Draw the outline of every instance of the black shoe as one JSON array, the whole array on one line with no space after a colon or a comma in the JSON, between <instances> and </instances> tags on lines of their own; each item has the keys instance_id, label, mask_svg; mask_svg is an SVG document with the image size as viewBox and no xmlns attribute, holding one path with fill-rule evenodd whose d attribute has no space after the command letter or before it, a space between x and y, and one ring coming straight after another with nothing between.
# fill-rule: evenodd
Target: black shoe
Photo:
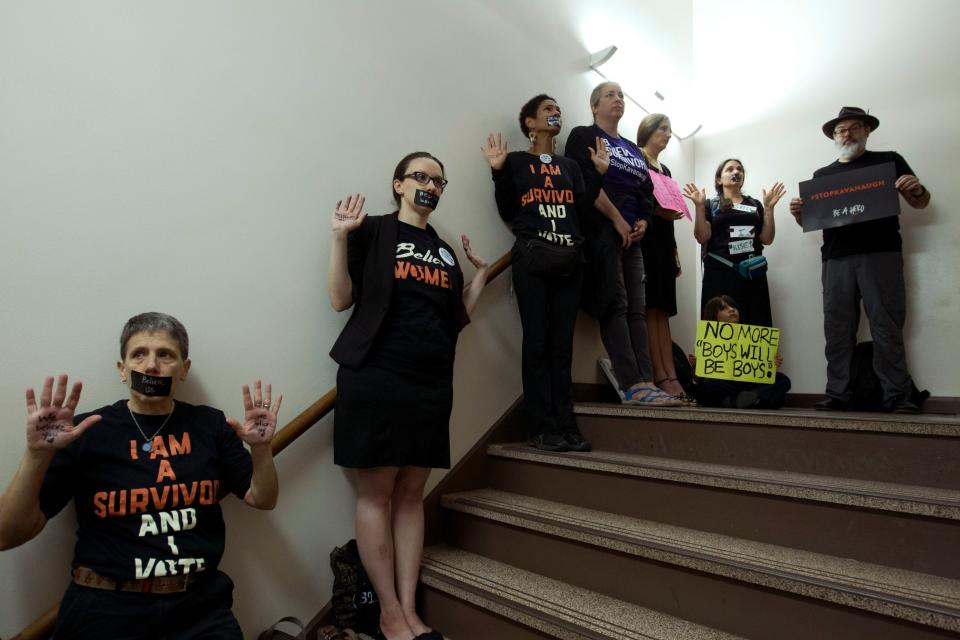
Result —
<instances>
[{"instance_id":1,"label":"black shoe","mask_svg":"<svg viewBox=\"0 0 960 640\"><path fill-rule=\"evenodd\" d=\"M921 412L920 407L907 398L901 398L895 402L892 411L896 414L918 414Z\"/></svg>"},{"instance_id":2,"label":"black shoe","mask_svg":"<svg viewBox=\"0 0 960 640\"><path fill-rule=\"evenodd\" d=\"M849 411L848 403L832 397L829 397L824 400L816 403L813 407L817 410L832 411Z\"/></svg>"},{"instance_id":3,"label":"black shoe","mask_svg":"<svg viewBox=\"0 0 960 640\"><path fill-rule=\"evenodd\" d=\"M574 428L574 430L566 432L563 437L569 448L569 450L580 452L590 452L592 447L589 442L585 440L580 432Z\"/></svg>"},{"instance_id":4,"label":"black shoe","mask_svg":"<svg viewBox=\"0 0 960 640\"><path fill-rule=\"evenodd\" d=\"M571 448L564 434L550 433L543 433L531 437L528 442L528 445L539 450L555 452L563 452L570 451Z\"/></svg>"},{"instance_id":5,"label":"black shoe","mask_svg":"<svg viewBox=\"0 0 960 640\"><path fill-rule=\"evenodd\" d=\"M748 391L743 391L737 394L735 404L737 409L742 409L753 408L759 404L759 398L757 392L746 390Z\"/></svg>"}]
</instances>

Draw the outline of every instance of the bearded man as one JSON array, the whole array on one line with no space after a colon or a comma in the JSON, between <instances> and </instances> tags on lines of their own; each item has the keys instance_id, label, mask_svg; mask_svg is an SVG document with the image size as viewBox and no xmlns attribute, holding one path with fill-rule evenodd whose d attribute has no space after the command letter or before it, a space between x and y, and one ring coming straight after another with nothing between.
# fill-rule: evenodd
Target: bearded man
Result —
<instances>
[{"instance_id":1,"label":"bearded man","mask_svg":"<svg viewBox=\"0 0 960 640\"><path fill-rule=\"evenodd\" d=\"M912 399L913 382L907 368L903 337L906 309L902 254L902 242L898 216L893 216L824 230L821 250L825 349L827 364L826 399L816 404L818 410L847 410L851 399L851 360L856 342L861 300L868 319L874 346L874 368L883 389L884 407L897 413L917 413L921 410ZM866 143L870 133L878 128L880 120L858 107L843 107L837 116L823 124L823 133L835 143L839 154L836 161L814 172L816 178L893 162L896 170L896 188L909 205L916 209L924 209L930 203L930 193L920 182L902 156L892 151L866 151ZM790 212L801 225L802 199L796 197L790 201Z\"/></svg>"}]
</instances>

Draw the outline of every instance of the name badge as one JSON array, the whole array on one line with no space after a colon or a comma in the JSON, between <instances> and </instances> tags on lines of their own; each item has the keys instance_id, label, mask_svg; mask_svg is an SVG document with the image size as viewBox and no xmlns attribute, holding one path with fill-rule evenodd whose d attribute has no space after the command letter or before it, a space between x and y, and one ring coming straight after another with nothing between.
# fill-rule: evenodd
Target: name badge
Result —
<instances>
[{"instance_id":1,"label":"name badge","mask_svg":"<svg viewBox=\"0 0 960 640\"><path fill-rule=\"evenodd\" d=\"M745 240L738 240L730 242L728 246L729 248L729 254L732 256L752 252L754 248L753 240L749 239Z\"/></svg>"},{"instance_id":2,"label":"name badge","mask_svg":"<svg viewBox=\"0 0 960 640\"><path fill-rule=\"evenodd\" d=\"M738 211L746 213L757 213L757 207L752 205L746 205L741 203L739 204L733 204L731 209Z\"/></svg>"},{"instance_id":3,"label":"name badge","mask_svg":"<svg viewBox=\"0 0 960 640\"><path fill-rule=\"evenodd\" d=\"M755 228L751 225L732 225L729 227L731 239L743 238L754 238L754 234Z\"/></svg>"}]
</instances>

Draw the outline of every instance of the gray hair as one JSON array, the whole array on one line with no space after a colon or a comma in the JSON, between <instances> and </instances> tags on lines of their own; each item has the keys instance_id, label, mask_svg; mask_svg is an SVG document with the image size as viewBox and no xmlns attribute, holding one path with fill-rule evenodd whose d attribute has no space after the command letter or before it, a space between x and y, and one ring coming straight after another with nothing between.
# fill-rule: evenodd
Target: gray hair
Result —
<instances>
[{"instance_id":1,"label":"gray hair","mask_svg":"<svg viewBox=\"0 0 960 640\"><path fill-rule=\"evenodd\" d=\"M152 333L162 331L167 333L177 342L183 359L188 359L189 340L187 332L183 324L173 316L158 312L146 312L134 316L127 321L123 328L120 338L120 349L121 359L125 359L129 339L140 332Z\"/></svg>"}]
</instances>

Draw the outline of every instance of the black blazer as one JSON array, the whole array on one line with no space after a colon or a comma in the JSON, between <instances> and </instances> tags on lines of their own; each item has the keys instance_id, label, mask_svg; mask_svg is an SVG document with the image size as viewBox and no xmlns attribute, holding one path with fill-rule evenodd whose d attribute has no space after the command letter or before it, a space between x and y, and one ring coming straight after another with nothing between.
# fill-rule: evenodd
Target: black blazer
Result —
<instances>
[{"instance_id":1,"label":"black blazer","mask_svg":"<svg viewBox=\"0 0 960 640\"><path fill-rule=\"evenodd\" d=\"M359 228L348 235L347 266L352 283L353 313L330 351L330 356L341 365L354 369L360 368L370 351L390 306L394 287L394 271L399 228L398 217L395 213L381 216L367 216ZM450 333L454 338L469 321L462 299L464 284L461 268L456 263L450 271L453 285L448 296L446 317ZM426 230L453 256L457 256L450 246L437 236L436 232L429 224Z\"/></svg>"}]
</instances>

